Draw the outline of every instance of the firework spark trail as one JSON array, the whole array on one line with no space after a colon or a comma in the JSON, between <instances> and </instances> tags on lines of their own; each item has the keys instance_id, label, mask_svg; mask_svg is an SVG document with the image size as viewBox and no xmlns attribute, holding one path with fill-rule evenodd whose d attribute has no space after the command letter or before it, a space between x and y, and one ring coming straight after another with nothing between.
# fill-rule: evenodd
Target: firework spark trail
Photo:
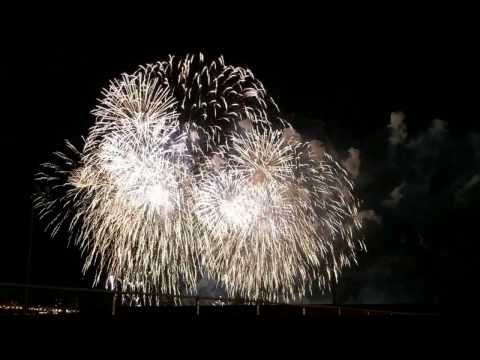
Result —
<instances>
[{"instance_id":1,"label":"firework spark trail","mask_svg":"<svg viewBox=\"0 0 480 360\"><path fill-rule=\"evenodd\" d=\"M358 205L352 192L353 188L345 170L327 153L319 160L309 154L309 144L298 142L290 145L282 131L264 127L241 134L233 134L225 146L221 147L219 154L224 160L221 166L211 163L206 163L195 191L195 212L205 233L203 246L205 266L210 273L225 285L227 293L231 296L240 294L244 298L275 301L296 299L310 291L313 285L318 284L321 289L329 288L331 280L336 279L343 268L356 261L356 252L365 248L363 242L353 239L354 231L361 228L358 215Z\"/></svg>"}]
</instances>

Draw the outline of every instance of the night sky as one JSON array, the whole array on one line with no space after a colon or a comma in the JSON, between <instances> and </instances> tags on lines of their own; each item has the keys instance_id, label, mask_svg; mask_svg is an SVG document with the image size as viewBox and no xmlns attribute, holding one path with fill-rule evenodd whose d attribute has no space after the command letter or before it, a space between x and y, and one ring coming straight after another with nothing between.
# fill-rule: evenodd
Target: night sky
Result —
<instances>
[{"instance_id":1,"label":"night sky","mask_svg":"<svg viewBox=\"0 0 480 360\"><path fill-rule=\"evenodd\" d=\"M336 292L340 302L347 303L414 303L439 304L448 284L472 272L473 257L471 232L479 209L480 175L480 131L475 116L463 107L453 107L448 88L450 73L446 70L441 47L393 39L388 44L381 40L369 41L361 36L333 40L324 34L307 31L303 43L295 36L273 40L256 36L253 42L248 34L236 42L212 39L210 44L189 42L181 34L173 41L134 41L130 39L67 40L61 36L44 38L26 43L13 41L12 46L0 60L1 97L6 100L0 138L2 208L0 252L0 282L25 282L30 215L30 196L33 190L33 176L41 162L50 160L52 151L63 150L64 138L78 145L93 122L92 110L103 86L123 72L132 72L138 65L164 59L170 54L182 55L201 51L210 59L223 53L226 63L250 68L303 136L308 139L319 138L344 161L351 157L350 147L359 150L358 192L371 217L366 226L365 239L369 252L360 256L359 266L345 273ZM61 237L53 240L42 231L42 224L35 218L33 225L32 282L36 284L74 286L90 286L91 278L81 276L81 255ZM400 143L392 144L391 112L401 123L406 134ZM309 301L326 301L315 294ZM358 159L350 159L350 164L358 163Z\"/></svg>"}]
</instances>

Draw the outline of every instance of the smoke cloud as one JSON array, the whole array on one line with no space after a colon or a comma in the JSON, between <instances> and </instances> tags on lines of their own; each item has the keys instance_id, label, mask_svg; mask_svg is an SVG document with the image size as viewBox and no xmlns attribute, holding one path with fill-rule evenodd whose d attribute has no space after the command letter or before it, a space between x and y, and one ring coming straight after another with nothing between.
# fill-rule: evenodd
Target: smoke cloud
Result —
<instances>
[{"instance_id":1,"label":"smoke cloud","mask_svg":"<svg viewBox=\"0 0 480 360\"><path fill-rule=\"evenodd\" d=\"M390 144L394 146L404 143L408 136L407 131L407 127L404 121L406 116L403 112L392 112L390 118L390 123L388 127L391 131L391 135L389 139Z\"/></svg>"}]
</instances>

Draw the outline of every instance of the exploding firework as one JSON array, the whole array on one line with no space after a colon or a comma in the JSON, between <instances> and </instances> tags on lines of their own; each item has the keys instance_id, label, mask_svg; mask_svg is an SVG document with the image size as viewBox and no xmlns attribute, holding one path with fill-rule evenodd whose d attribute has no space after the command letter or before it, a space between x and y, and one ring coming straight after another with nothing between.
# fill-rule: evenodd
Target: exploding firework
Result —
<instances>
[{"instance_id":1,"label":"exploding firework","mask_svg":"<svg viewBox=\"0 0 480 360\"><path fill-rule=\"evenodd\" d=\"M108 284L118 286L123 290L172 293L178 293L180 288L194 289L197 273L197 243L193 235L192 190L195 168L204 155L217 145L229 130L252 127L259 115L280 121L278 108L260 83L248 69L226 65L221 57L208 64L201 55L182 58L170 57L168 61L142 66L132 74L123 74L102 91L102 97L93 112L97 120L90 130L81 152L67 142L69 154L56 153L58 163L46 163L36 178L44 187L36 196L35 203L41 217L50 218L47 227L54 236L64 226L75 244L79 246L86 257L84 271L92 267L96 270L95 284L102 279L109 279Z\"/></svg>"},{"instance_id":2,"label":"exploding firework","mask_svg":"<svg viewBox=\"0 0 480 360\"><path fill-rule=\"evenodd\" d=\"M84 271L94 265L97 274L95 284L102 279L115 279L115 283L124 291L177 294L181 285L192 290L196 284L196 242L191 230L193 226L191 190L192 185L191 163L186 146L186 134L181 131L176 114L172 107L174 102L167 91L157 91L147 87L132 87L126 106L119 108L116 117L103 118L92 127L78 166L67 171L68 179L64 186L67 190L60 197L52 198L40 192L36 202L42 216L50 215L54 216L51 223L55 230L68 219L68 227L75 242L86 255ZM57 178L47 176L45 171L37 179L51 182ZM68 204L61 217L52 212ZM146 78L131 78L133 84L143 84ZM53 167L58 174L59 168Z\"/></svg>"},{"instance_id":3,"label":"exploding firework","mask_svg":"<svg viewBox=\"0 0 480 360\"><path fill-rule=\"evenodd\" d=\"M362 242L355 239L355 233L361 226L352 183L343 167L324 151L312 151L314 143L302 142L298 134L281 119L276 104L249 70L225 65L222 57L208 64L200 57L175 58L141 67L132 74L124 74L103 90L102 97L93 112L97 120L90 130L81 152L67 142L71 155L56 153L61 164L46 163L36 178L45 188L36 195L35 204L42 216L50 219L47 228L55 235L63 225L85 256L84 270L95 269L95 284L101 282L124 291L172 294L179 294L183 288L192 293L202 270L224 283L229 294L254 299L271 300L292 299L307 293L316 282L323 290L347 266L356 261L357 251L365 248Z\"/></svg>"},{"instance_id":4,"label":"exploding firework","mask_svg":"<svg viewBox=\"0 0 480 360\"><path fill-rule=\"evenodd\" d=\"M189 147L196 155L212 152L218 144L223 142L227 133L238 128L251 128L260 120L281 124L283 122L277 105L267 93L263 85L250 70L225 64L223 56L208 63L202 54L183 57L170 56L169 60L141 66L132 75L124 74L121 79L112 81L109 87L103 91L104 98L92 113L100 119L109 119L125 116L124 112L135 113L138 107L145 106L150 100L150 96L160 89L168 89L176 100L175 108L179 115L179 122L188 135ZM141 99L136 98L140 86L145 94Z\"/></svg>"},{"instance_id":5,"label":"exploding firework","mask_svg":"<svg viewBox=\"0 0 480 360\"><path fill-rule=\"evenodd\" d=\"M311 291L314 284L318 284L321 289L326 289L345 267L356 261L356 253L365 248L363 242L355 239L354 234L361 226L358 214L358 205L353 193L353 186L346 172L329 154L325 153L320 157L310 151L310 144L289 140L288 131L275 130L265 127L239 134L233 134L226 145L222 146L214 161L205 164L201 178L195 189L195 211L205 234L203 248L204 265L209 273L223 283L229 296L239 295L245 298L275 301L295 299Z\"/></svg>"}]
</instances>

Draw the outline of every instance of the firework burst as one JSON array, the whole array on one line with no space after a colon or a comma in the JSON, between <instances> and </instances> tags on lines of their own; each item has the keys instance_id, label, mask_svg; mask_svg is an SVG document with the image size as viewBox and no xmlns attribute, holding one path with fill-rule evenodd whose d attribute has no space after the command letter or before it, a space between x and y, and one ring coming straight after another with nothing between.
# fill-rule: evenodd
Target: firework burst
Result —
<instances>
[{"instance_id":1,"label":"firework burst","mask_svg":"<svg viewBox=\"0 0 480 360\"><path fill-rule=\"evenodd\" d=\"M360 228L357 201L353 194L353 185L343 167L326 152L312 151L314 143L302 142L298 134L281 119L278 108L260 83L248 69L224 65L223 57L207 64L201 54L142 66L132 74L124 74L107 87L93 112L96 118L80 152L68 142L69 155L56 153L59 162L45 164L36 178L45 188L35 196L35 204L41 216L50 220L47 226L54 236L63 225L71 239L82 251L85 257L84 271L95 269L95 284L102 282L124 291L172 294L179 294L183 288L192 293L202 270L224 283L229 295L261 300L290 300L305 294L316 284L325 290L343 269L356 261L357 252L366 248L354 235ZM142 301L157 301L155 295Z\"/></svg>"},{"instance_id":2,"label":"firework burst","mask_svg":"<svg viewBox=\"0 0 480 360\"><path fill-rule=\"evenodd\" d=\"M199 156L210 152L223 142L228 132L239 128L250 128L259 121L283 123L278 106L268 94L263 85L250 70L225 64L223 56L208 63L201 52L199 55L188 55L184 57L169 56L169 60L141 66L131 75L124 74L120 80L112 81L109 87L103 91L104 98L92 113L100 119L109 119L123 116L125 112L135 113L138 107L148 106L150 96L160 89L168 89L176 100L175 108L179 115L178 120L188 135L190 151ZM142 89L142 97L138 99L138 89Z\"/></svg>"},{"instance_id":3,"label":"firework burst","mask_svg":"<svg viewBox=\"0 0 480 360\"><path fill-rule=\"evenodd\" d=\"M221 160L206 163L195 191L195 211L205 234L203 248L204 265L209 273L223 283L229 295L239 295L245 298L275 301L296 299L312 290L312 285L317 284L325 290L345 267L356 261L356 252L365 248L363 242L354 239L354 232L360 228L357 202L352 192L353 188L346 171L326 152L320 159L311 153L309 143L291 142L285 135L285 131L275 130L265 127L239 134L233 134L217 155Z\"/></svg>"},{"instance_id":4,"label":"firework burst","mask_svg":"<svg viewBox=\"0 0 480 360\"><path fill-rule=\"evenodd\" d=\"M100 119L92 128L86 141L83 153L79 153L80 160L76 167L66 170L67 180L63 185L64 191L61 196L52 198L44 193L37 194L36 203L42 216L54 216L50 224L56 230L65 222L74 241L86 255L84 271L93 266L96 271L95 283L112 278L122 291L177 294L181 285L192 291L196 283L196 243L192 234L193 220L190 210L192 187L191 161L186 146L186 135L179 126L178 115L172 107L175 103L167 91L155 89L156 82L144 77L135 77L128 80L118 93L117 108L111 107L112 113ZM39 174L38 180L51 182L59 178L47 176L45 171ZM47 164L46 168L58 173L60 168ZM63 160L69 157L59 154ZM54 213L60 210L61 217ZM66 206L64 212L58 208Z\"/></svg>"}]
</instances>

